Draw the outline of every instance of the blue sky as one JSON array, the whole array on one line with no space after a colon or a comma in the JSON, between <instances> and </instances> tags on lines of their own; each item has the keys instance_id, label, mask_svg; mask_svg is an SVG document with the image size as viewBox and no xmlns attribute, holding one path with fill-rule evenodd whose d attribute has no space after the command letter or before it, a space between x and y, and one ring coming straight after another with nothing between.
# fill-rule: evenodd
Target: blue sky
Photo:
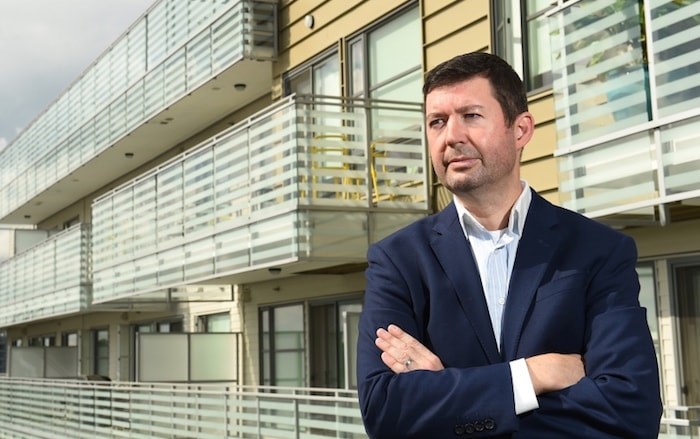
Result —
<instances>
[{"instance_id":1,"label":"blue sky","mask_svg":"<svg viewBox=\"0 0 700 439\"><path fill-rule=\"evenodd\" d=\"M153 4L156 0L0 0L0 150L9 143L25 128L76 79L106 49Z\"/></svg>"}]
</instances>

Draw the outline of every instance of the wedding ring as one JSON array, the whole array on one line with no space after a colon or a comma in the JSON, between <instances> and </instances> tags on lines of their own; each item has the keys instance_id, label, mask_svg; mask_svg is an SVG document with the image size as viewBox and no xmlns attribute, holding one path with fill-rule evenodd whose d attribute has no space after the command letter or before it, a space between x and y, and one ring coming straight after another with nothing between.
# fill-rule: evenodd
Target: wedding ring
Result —
<instances>
[{"instance_id":1,"label":"wedding ring","mask_svg":"<svg viewBox=\"0 0 700 439\"><path fill-rule=\"evenodd\" d=\"M410 369L410 365L412 364L412 359L409 357L404 363L404 365L406 369Z\"/></svg>"}]
</instances>

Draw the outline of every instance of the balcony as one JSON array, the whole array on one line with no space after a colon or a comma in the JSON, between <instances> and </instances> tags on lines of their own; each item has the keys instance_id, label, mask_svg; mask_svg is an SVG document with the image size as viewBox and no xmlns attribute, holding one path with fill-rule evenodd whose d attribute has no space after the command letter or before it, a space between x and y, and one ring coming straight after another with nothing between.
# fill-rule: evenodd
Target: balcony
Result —
<instances>
[{"instance_id":1,"label":"balcony","mask_svg":"<svg viewBox=\"0 0 700 439\"><path fill-rule=\"evenodd\" d=\"M22 133L0 153L0 221L15 224L35 224L158 156L218 120L269 92L272 82L271 63L276 55L276 1L270 0L171 2L162 0L157 2ZM245 83L244 92L233 88L236 83Z\"/></svg>"},{"instance_id":2,"label":"balcony","mask_svg":"<svg viewBox=\"0 0 700 439\"><path fill-rule=\"evenodd\" d=\"M219 384L166 384L115 382L61 381L0 378L0 432L25 437L60 437L83 438L105 437L190 438L262 437L269 438L366 438L360 416L356 391L336 389L261 388Z\"/></svg>"},{"instance_id":3,"label":"balcony","mask_svg":"<svg viewBox=\"0 0 700 439\"><path fill-rule=\"evenodd\" d=\"M90 298L90 283L89 264L90 258L89 229L83 225L77 225L67 230L61 232L17 255L0 263L0 327L4 327L47 318L77 313L86 309Z\"/></svg>"},{"instance_id":4,"label":"balcony","mask_svg":"<svg viewBox=\"0 0 700 439\"><path fill-rule=\"evenodd\" d=\"M367 437L362 424L356 392L352 390L270 387L250 387L220 384L181 384L21 379L0 377L0 434L25 437L57 437L90 438L98 437L125 438L139 437L158 438L188 437L192 439L236 437L243 438L339 438L358 439ZM661 422L659 438L691 439L700 437L700 407L667 407Z\"/></svg>"},{"instance_id":5,"label":"balcony","mask_svg":"<svg viewBox=\"0 0 700 439\"><path fill-rule=\"evenodd\" d=\"M325 97L290 97L275 104L198 147L95 200L93 207L94 302L99 303L141 295L146 299L158 298L181 285L219 282L225 284L252 282L273 276L306 273L342 265L364 263L368 244L428 213L428 171L420 104L357 100Z\"/></svg>"},{"instance_id":6,"label":"balcony","mask_svg":"<svg viewBox=\"0 0 700 439\"><path fill-rule=\"evenodd\" d=\"M662 224L700 216L700 180L694 175L700 164L700 138L697 134L700 124L700 63L697 58L700 41L695 25L700 18L700 2L668 2L652 9L649 2L643 2L646 10L640 10L638 2L606 2L584 0L555 11L551 18L555 106L557 117L560 194L563 206L590 216L620 226ZM652 20L643 20L644 14Z\"/></svg>"}]
</instances>

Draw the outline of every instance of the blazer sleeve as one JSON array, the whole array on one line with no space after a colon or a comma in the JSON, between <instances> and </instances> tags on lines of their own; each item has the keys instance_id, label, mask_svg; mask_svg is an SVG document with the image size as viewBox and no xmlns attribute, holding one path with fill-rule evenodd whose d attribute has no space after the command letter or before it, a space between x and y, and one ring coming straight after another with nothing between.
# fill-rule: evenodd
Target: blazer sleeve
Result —
<instances>
[{"instance_id":1,"label":"blazer sleeve","mask_svg":"<svg viewBox=\"0 0 700 439\"><path fill-rule=\"evenodd\" d=\"M375 345L376 329L395 323L427 346L431 346L419 317L425 312L423 300L426 280L413 265L409 270L403 264L400 269L380 246L372 245L368 253L367 281L363 311L360 321L358 347L358 388L361 412L369 438L446 438L471 432L478 433L479 438L511 433L517 429L518 421L515 412L510 368L507 362L492 364L483 359L478 366L463 368L448 367L440 372L418 371L396 374L383 364L380 357L381 352ZM475 349L474 346L462 346L463 349ZM401 260L410 256L402 255Z\"/></svg>"},{"instance_id":2,"label":"blazer sleeve","mask_svg":"<svg viewBox=\"0 0 700 439\"><path fill-rule=\"evenodd\" d=\"M556 432L556 425L569 425L586 437L615 437L658 438L660 416L662 412L657 361L647 321L645 309L638 304L639 282L635 267L637 260L636 248L632 239L623 235L617 235L619 239L611 243L609 255L595 272L591 273L586 297L584 348L583 353L586 375L579 383L564 390L538 396L541 411L548 415L523 418L523 424L539 423L538 429Z\"/></svg>"}]
</instances>

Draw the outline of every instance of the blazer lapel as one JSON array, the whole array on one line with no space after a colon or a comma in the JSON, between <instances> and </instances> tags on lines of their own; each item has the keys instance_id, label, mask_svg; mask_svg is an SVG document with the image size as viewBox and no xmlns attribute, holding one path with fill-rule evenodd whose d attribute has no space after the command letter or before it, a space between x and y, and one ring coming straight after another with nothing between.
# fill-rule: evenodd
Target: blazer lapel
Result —
<instances>
[{"instance_id":1,"label":"blazer lapel","mask_svg":"<svg viewBox=\"0 0 700 439\"><path fill-rule=\"evenodd\" d=\"M472 326L488 359L492 364L503 361L497 347L479 274L471 251L465 237L454 206L450 204L437 215L434 227L435 234L431 245L446 275L452 284L462 309Z\"/></svg>"},{"instance_id":2,"label":"blazer lapel","mask_svg":"<svg viewBox=\"0 0 700 439\"><path fill-rule=\"evenodd\" d=\"M523 325L543 276L552 259L560 241L560 234L555 227L557 222L556 211L553 206L533 191L533 198L527 216L522 236L518 248L511 277L508 295L503 317L502 340L501 345L505 360L515 359Z\"/></svg>"}]
</instances>

